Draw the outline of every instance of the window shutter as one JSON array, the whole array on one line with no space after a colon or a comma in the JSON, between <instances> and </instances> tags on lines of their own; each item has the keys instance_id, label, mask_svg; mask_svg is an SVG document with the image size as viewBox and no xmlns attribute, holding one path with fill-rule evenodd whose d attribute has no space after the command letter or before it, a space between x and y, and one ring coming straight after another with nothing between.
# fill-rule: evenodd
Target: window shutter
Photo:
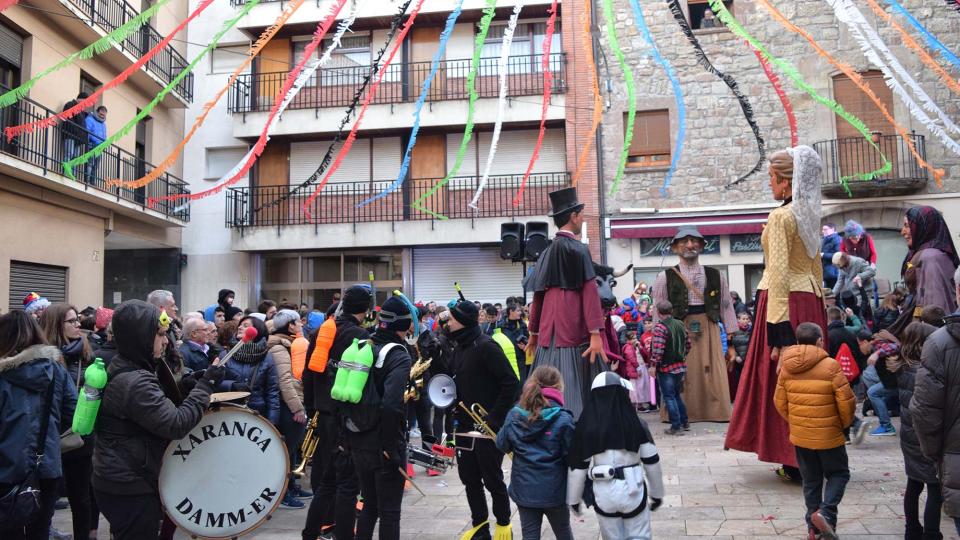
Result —
<instances>
[{"instance_id":1,"label":"window shutter","mask_svg":"<svg viewBox=\"0 0 960 540\"><path fill-rule=\"evenodd\" d=\"M14 65L15 67L20 68L22 63L23 38L5 25L0 24L0 57Z\"/></svg>"},{"instance_id":2,"label":"window shutter","mask_svg":"<svg viewBox=\"0 0 960 540\"><path fill-rule=\"evenodd\" d=\"M298 185L307 179L315 172L327 150L331 141L309 141L292 143L290 153L290 181L292 185ZM370 139L360 139L355 142L337 170L331 177L328 183L341 183L370 182ZM343 143L341 142L334 147L331 160L335 157Z\"/></svg>"},{"instance_id":3,"label":"window shutter","mask_svg":"<svg viewBox=\"0 0 960 540\"><path fill-rule=\"evenodd\" d=\"M10 261L9 310L23 309L22 299L31 292L35 292L52 302L66 302L67 296L67 268L54 266L15 261Z\"/></svg>"},{"instance_id":4,"label":"window shutter","mask_svg":"<svg viewBox=\"0 0 960 540\"><path fill-rule=\"evenodd\" d=\"M886 119L875 104L868 98L844 75L836 75L834 79L834 89L835 99L843 108L856 117L861 119L870 130L886 134L895 134L894 128ZM894 108L892 90L885 84L882 73L875 70L860 73L865 83L869 86L892 115ZM838 138L859 137L859 132L844 121L840 120L836 122Z\"/></svg>"},{"instance_id":5,"label":"window shutter","mask_svg":"<svg viewBox=\"0 0 960 540\"><path fill-rule=\"evenodd\" d=\"M425 302L433 301L444 304L456 296L450 277L455 275L466 297L472 300L492 303L503 302L507 296L522 296L522 266L500 259L497 247L464 246L453 248L430 248L413 250L414 292L413 298Z\"/></svg>"},{"instance_id":6,"label":"window shutter","mask_svg":"<svg viewBox=\"0 0 960 540\"><path fill-rule=\"evenodd\" d=\"M634 129L634 136L631 142L629 154L633 156L660 155L670 155L670 133L669 112L665 110L657 110L655 111L638 111L635 118ZM627 117L625 112L624 117L624 129L626 129Z\"/></svg>"},{"instance_id":7,"label":"window shutter","mask_svg":"<svg viewBox=\"0 0 960 540\"><path fill-rule=\"evenodd\" d=\"M232 147L230 148L208 148L206 151L206 170L204 178L208 180L218 180L224 175L243 158L248 150L243 147Z\"/></svg>"}]
</instances>

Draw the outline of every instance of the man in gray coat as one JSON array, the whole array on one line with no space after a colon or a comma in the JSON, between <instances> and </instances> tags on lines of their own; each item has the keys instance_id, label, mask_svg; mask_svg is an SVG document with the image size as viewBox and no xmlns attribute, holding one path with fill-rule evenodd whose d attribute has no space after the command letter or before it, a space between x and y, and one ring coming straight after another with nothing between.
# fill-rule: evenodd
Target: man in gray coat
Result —
<instances>
[{"instance_id":1,"label":"man in gray coat","mask_svg":"<svg viewBox=\"0 0 960 540\"><path fill-rule=\"evenodd\" d=\"M960 312L945 318L946 325L928 338L923 348L921 365L917 370L915 391L909 407L923 454L936 464L943 494L945 513L953 519L960 535ZM960 268L954 275L954 283L960 283ZM955 292L960 301L960 286Z\"/></svg>"},{"instance_id":2,"label":"man in gray coat","mask_svg":"<svg viewBox=\"0 0 960 540\"><path fill-rule=\"evenodd\" d=\"M850 291L859 297L859 290L862 288L869 291L873 289L873 279L876 274L875 268L867 261L859 257L840 252L833 254L832 262L839 272L833 290L834 297L839 298L845 291Z\"/></svg>"}]
</instances>

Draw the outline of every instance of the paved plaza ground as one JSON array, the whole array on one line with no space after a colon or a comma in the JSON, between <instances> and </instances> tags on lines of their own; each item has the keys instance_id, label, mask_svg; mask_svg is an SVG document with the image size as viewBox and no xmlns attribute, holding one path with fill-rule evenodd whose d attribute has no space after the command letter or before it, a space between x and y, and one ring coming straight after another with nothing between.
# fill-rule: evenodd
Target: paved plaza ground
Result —
<instances>
[{"instance_id":1,"label":"paved plaza ground","mask_svg":"<svg viewBox=\"0 0 960 540\"><path fill-rule=\"evenodd\" d=\"M774 476L773 465L758 462L752 454L722 450L726 424L699 423L685 436L673 437L662 435L662 424L651 425L660 451L667 492L663 507L653 514L654 538L663 540L702 537L725 539L805 538L801 486L785 483ZM838 532L844 540L861 539L877 540L903 538L902 495L906 483L898 437L869 437L859 447L848 447L852 477L841 506ZM469 516L465 494L454 469L443 476L430 478L418 471L415 481L428 494L425 498L409 487L405 493L401 532L403 539L456 540L467 527ZM279 508L268 522L247 538L259 539L299 539L306 511ZM599 538L597 523L591 511L580 520L574 518L575 538L594 540ZM58 511L53 522L60 530L69 531L68 511ZM942 530L946 538L957 538L951 523L944 519ZM107 521L101 521L100 538L109 539ZM514 536L519 540L519 519L514 506ZM544 538L553 539L546 524ZM651 415L644 415L644 419L655 420ZM190 537L179 533L177 539Z\"/></svg>"}]
</instances>

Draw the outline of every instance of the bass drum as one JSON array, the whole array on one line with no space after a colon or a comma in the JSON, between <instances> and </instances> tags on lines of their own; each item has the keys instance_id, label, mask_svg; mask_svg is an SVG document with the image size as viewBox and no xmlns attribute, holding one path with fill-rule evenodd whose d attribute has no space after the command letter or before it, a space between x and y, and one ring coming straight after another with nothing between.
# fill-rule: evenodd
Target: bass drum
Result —
<instances>
[{"instance_id":1,"label":"bass drum","mask_svg":"<svg viewBox=\"0 0 960 540\"><path fill-rule=\"evenodd\" d=\"M279 432L269 421L244 407L223 402L216 409L208 411L186 437L169 444L163 457L159 480L159 492L165 512L176 525L193 536L208 538L233 538L251 532L266 520L279 504L285 492L290 465L287 450Z\"/></svg>"}]
</instances>

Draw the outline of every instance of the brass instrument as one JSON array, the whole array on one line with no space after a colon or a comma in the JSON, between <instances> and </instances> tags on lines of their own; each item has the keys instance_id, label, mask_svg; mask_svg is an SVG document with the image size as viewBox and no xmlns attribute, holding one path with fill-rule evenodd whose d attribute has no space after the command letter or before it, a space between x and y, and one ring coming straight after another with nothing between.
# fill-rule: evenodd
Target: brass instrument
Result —
<instances>
[{"instance_id":1,"label":"brass instrument","mask_svg":"<svg viewBox=\"0 0 960 540\"><path fill-rule=\"evenodd\" d=\"M319 436L316 429L318 424L319 412L315 412L307 424L303 441L300 447L300 451L302 458L301 462L297 468L293 471L294 477L301 478L304 474L305 468L309 460L313 457L319 442Z\"/></svg>"},{"instance_id":2,"label":"brass instrument","mask_svg":"<svg viewBox=\"0 0 960 540\"><path fill-rule=\"evenodd\" d=\"M489 413L480 403L474 403L469 408L462 402L457 403L470 417L473 421L475 430L496 441L497 434L484 419ZM512 452L505 455L512 460Z\"/></svg>"},{"instance_id":3,"label":"brass instrument","mask_svg":"<svg viewBox=\"0 0 960 540\"><path fill-rule=\"evenodd\" d=\"M425 360L419 359L412 365L408 385L403 397L405 403L412 400L419 400L421 391L424 386L424 375L432 363L432 359Z\"/></svg>"}]
</instances>

